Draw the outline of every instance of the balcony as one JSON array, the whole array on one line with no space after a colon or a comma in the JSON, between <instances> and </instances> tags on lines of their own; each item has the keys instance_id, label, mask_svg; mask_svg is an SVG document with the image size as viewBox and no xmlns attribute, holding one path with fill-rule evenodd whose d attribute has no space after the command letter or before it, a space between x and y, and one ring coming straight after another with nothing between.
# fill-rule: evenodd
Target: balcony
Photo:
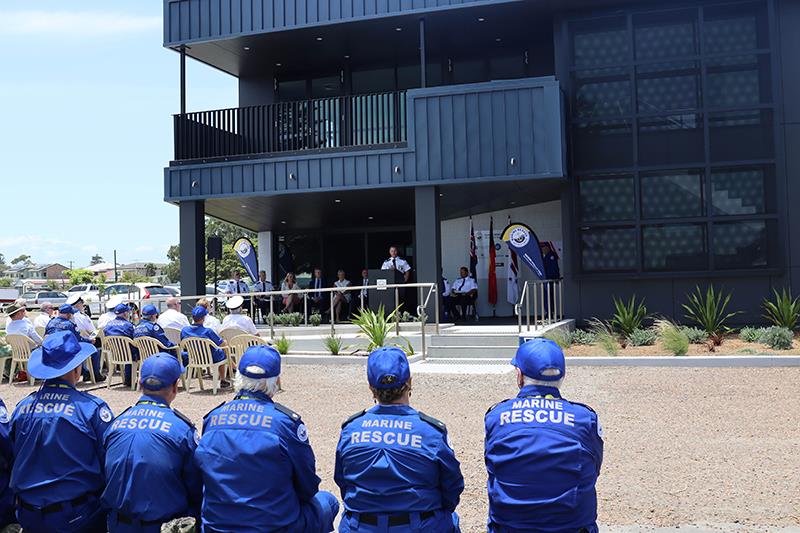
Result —
<instances>
[{"instance_id":1,"label":"balcony","mask_svg":"<svg viewBox=\"0 0 800 533\"><path fill-rule=\"evenodd\" d=\"M288 102L256 106L197 112L174 116L175 160L180 164L194 160L210 161L273 155L285 152L302 152L372 146L395 146L406 141L406 92L402 91L385 93L347 96Z\"/></svg>"},{"instance_id":2,"label":"balcony","mask_svg":"<svg viewBox=\"0 0 800 533\"><path fill-rule=\"evenodd\" d=\"M165 197L167 201L217 198L225 195L260 196L297 191L350 190L378 187L493 180L513 180L564 177L565 167L563 104L559 84L552 76L417 89L401 92L349 96L193 113L175 117L175 159L165 171Z\"/></svg>"}]
</instances>

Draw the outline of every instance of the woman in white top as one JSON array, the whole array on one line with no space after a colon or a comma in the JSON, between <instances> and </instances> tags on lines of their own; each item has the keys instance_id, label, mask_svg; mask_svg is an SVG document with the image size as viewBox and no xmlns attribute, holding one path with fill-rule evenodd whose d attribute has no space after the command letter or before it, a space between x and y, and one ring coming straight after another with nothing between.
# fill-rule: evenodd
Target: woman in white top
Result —
<instances>
[{"instance_id":1,"label":"woman in white top","mask_svg":"<svg viewBox=\"0 0 800 533\"><path fill-rule=\"evenodd\" d=\"M343 308L347 309L349 315L349 306L352 296L349 291L340 290L334 293L333 308L336 322L341 322L341 312ZM350 286L351 282L345 278L345 272L341 268L337 273L337 279L334 283L334 286L341 289Z\"/></svg>"},{"instance_id":2,"label":"woman in white top","mask_svg":"<svg viewBox=\"0 0 800 533\"><path fill-rule=\"evenodd\" d=\"M211 303L207 298L201 298L197 303L197 305L206 308L208 312L203 323L204 327L206 327L212 330L219 335L222 328L221 322L214 316L214 307Z\"/></svg>"},{"instance_id":3,"label":"woman in white top","mask_svg":"<svg viewBox=\"0 0 800 533\"><path fill-rule=\"evenodd\" d=\"M287 313L293 312L295 305L299 304L300 299L298 294L287 294L282 297L284 308L283 306L282 312ZM285 278L281 284L281 291L296 290L300 288L297 285L294 273L290 272L286 274Z\"/></svg>"}]
</instances>

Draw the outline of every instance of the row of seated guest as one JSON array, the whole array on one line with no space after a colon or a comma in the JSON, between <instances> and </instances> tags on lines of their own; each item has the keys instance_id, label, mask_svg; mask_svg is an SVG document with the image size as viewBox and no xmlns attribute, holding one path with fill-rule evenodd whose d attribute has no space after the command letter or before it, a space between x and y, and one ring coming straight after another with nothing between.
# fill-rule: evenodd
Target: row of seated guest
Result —
<instances>
[{"instance_id":1,"label":"row of seated guest","mask_svg":"<svg viewBox=\"0 0 800 533\"><path fill-rule=\"evenodd\" d=\"M305 289L315 291L310 293L308 297L309 311L323 315L330 312L331 304L333 308L334 320L340 321L350 315L354 301L360 305L362 296L366 307L368 295L366 290L362 290L360 295L354 291L347 291L343 290L332 292L323 291L322 289L334 287L335 288L344 289L352 285L351 281L347 279L345 271L340 268L337 272L337 278L331 286L326 282L320 268L315 268L311 279L306 287L300 287L293 272L287 273L280 287L281 291ZM287 294L282 297L283 306L281 312L288 313L294 311L296 307L302 305L302 296L298 294ZM360 284L365 285L369 284L367 269L362 269Z\"/></svg>"}]
</instances>

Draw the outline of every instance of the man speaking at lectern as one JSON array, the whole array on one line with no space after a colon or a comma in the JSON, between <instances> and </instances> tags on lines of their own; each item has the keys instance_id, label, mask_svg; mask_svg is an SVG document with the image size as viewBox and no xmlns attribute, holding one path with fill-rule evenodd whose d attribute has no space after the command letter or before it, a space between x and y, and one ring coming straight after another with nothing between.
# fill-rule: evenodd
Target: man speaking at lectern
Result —
<instances>
[{"instance_id":1,"label":"man speaking at lectern","mask_svg":"<svg viewBox=\"0 0 800 533\"><path fill-rule=\"evenodd\" d=\"M389 250L390 257L382 264L381 270L395 270L401 272L404 277L404 282L409 282L411 268L407 261L399 257L398 256L398 250L396 246L391 246Z\"/></svg>"}]
</instances>

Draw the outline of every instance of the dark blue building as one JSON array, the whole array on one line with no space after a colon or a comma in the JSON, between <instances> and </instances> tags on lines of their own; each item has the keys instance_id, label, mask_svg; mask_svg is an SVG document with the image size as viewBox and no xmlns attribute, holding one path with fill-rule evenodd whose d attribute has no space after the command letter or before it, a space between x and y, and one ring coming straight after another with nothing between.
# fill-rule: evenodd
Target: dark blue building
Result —
<instances>
[{"instance_id":1,"label":"dark blue building","mask_svg":"<svg viewBox=\"0 0 800 533\"><path fill-rule=\"evenodd\" d=\"M182 285L185 294L200 293L204 284L204 214L259 232L261 263L279 279L278 251L289 249L299 272L320 264L329 274L342 267L354 281L364 266L378 267L391 243L401 245L419 281L436 281L442 265L450 276L466 259L465 217L494 215L495 229L502 229L508 216L531 224L542 239L560 243L567 315L579 318L607 315L612 295L646 297L651 311L678 316L686 292L707 281L734 291L733 306L747 311L742 320L757 319L761 300L773 287L800 286L800 245L797 240L800 194L800 3L789 0L679 2L582 0L165 0L165 46L239 78L239 108L185 113L186 81L182 75L182 112L175 116L175 156L165 171L165 200L180 205Z\"/></svg>"}]
</instances>

